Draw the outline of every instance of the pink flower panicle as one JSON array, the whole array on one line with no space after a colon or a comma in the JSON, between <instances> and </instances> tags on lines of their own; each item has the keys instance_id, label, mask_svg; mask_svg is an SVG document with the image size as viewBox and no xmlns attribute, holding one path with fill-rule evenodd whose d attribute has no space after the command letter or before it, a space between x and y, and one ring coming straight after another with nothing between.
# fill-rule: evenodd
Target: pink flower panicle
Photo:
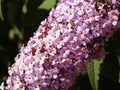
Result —
<instances>
[{"instance_id":1,"label":"pink flower panicle","mask_svg":"<svg viewBox=\"0 0 120 90\"><path fill-rule=\"evenodd\" d=\"M22 47L19 54L17 55L15 59L15 63L10 67L9 68L8 73L9 71L9 76L7 80L7 85L5 90L68 90L68 89L75 81L75 79L78 75L77 71L81 68L82 74L85 74L87 69L87 63L93 59L103 59L106 54L106 53L103 48L103 43L108 41L109 39L118 28L120 28L119 13L120 15L119 4L120 6L119 0L111 0L116 2L109 3L110 0L106 0L106 2L103 2L99 0L61 0L57 5L57 7L52 9L49 14L48 18L41 22L41 24L38 29L30 39L27 44L27 46L22 46ZM115 7L114 3L118 3ZM4 87L2 83L2 88Z\"/></svg>"}]
</instances>

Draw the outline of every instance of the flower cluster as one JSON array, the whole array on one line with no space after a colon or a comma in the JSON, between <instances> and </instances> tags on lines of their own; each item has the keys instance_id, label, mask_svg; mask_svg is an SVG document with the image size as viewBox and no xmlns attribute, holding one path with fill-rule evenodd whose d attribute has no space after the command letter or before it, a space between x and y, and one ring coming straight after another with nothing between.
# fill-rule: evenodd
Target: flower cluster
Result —
<instances>
[{"instance_id":1,"label":"flower cluster","mask_svg":"<svg viewBox=\"0 0 120 90\"><path fill-rule=\"evenodd\" d=\"M88 62L93 59L99 59L103 58L106 54L106 53L103 48L104 43L108 41L109 39L118 28L120 28L119 13L120 11L118 7L120 6L119 1L115 0L111 1L116 1L117 5L117 6L114 5L109 3L110 0L106 0L106 2L104 2L97 0L61 0L57 5L57 7L52 9L49 14L48 18L41 22L41 24L38 29L30 39L27 44L27 46L23 46L20 51L20 53L16 56L15 61L15 62L11 67L10 66L8 71L10 76L8 77L7 82L6 90L68 90L68 89L75 81L75 79L78 75L77 71L81 68L82 74L86 74L86 67Z\"/></svg>"},{"instance_id":2,"label":"flower cluster","mask_svg":"<svg viewBox=\"0 0 120 90\"><path fill-rule=\"evenodd\" d=\"M120 5L120 0L107 0L107 2L112 3L114 5Z\"/></svg>"}]
</instances>

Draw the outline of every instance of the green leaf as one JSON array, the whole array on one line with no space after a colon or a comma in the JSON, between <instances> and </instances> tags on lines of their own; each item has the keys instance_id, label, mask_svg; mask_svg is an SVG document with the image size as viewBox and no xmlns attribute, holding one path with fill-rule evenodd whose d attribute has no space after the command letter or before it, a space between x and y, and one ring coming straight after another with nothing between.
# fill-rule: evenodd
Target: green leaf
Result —
<instances>
[{"instance_id":1,"label":"green leaf","mask_svg":"<svg viewBox=\"0 0 120 90\"><path fill-rule=\"evenodd\" d=\"M0 0L0 18L3 22L4 20L2 10L2 0Z\"/></svg>"},{"instance_id":2,"label":"green leaf","mask_svg":"<svg viewBox=\"0 0 120 90\"><path fill-rule=\"evenodd\" d=\"M88 70L87 73L88 71L88 77L89 75L90 82L92 86L93 90L98 90L98 83L99 77L99 73L100 69L99 71L100 65L103 61L104 60L98 61L100 60L92 60L92 61L88 63L88 68L87 66Z\"/></svg>"},{"instance_id":3,"label":"green leaf","mask_svg":"<svg viewBox=\"0 0 120 90\"><path fill-rule=\"evenodd\" d=\"M44 0L44 2L37 8L40 9L50 10L50 8L51 8L56 4L56 0Z\"/></svg>"},{"instance_id":4,"label":"green leaf","mask_svg":"<svg viewBox=\"0 0 120 90\"><path fill-rule=\"evenodd\" d=\"M27 6L28 0L25 0L25 2L22 8L22 11L24 14L27 13Z\"/></svg>"},{"instance_id":5,"label":"green leaf","mask_svg":"<svg viewBox=\"0 0 120 90\"><path fill-rule=\"evenodd\" d=\"M14 24L13 29L15 33L21 41L23 39L23 35L20 31L17 26L15 26Z\"/></svg>"},{"instance_id":6,"label":"green leaf","mask_svg":"<svg viewBox=\"0 0 120 90\"><path fill-rule=\"evenodd\" d=\"M120 70L119 73L119 77L118 81L120 84ZM120 67L120 56L118 56L119 64Z\"/></svg>"},{"instance_id":7,"label":"green leaf","mask_svg":"<svg viewBox=\"0 0 120 90\"><path fill-rule=\"evenodd\" d=\"M15 36L17 36L19 40L22 40L23 39L23 35L20 31L17 26L13 25L13 27L9 32L9 38L11 39L15 39Z\"/></svg>"}]
</instances>

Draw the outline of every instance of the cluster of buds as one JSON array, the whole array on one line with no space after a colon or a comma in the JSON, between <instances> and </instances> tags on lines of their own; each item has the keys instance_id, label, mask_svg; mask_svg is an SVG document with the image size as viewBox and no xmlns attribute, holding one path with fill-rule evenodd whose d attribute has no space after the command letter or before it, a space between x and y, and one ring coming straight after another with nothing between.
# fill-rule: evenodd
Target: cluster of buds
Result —
<instances>
[{"instance_id":1,"label":"cluster of buds","mask_svg":"<svg viewBox=\"0 0 120 90\"><path fill-rule=\"evenodd\" d=\"M120 29L120 21L119 19L120 15L120 11L119 9L120 5L120 1L118 0L106 0L103 2L99 0L60 0L60 1L54 9L53 7L49 14L48 18L41 22L41 24L38 29L34 34L33 37L31 37L26 46L22 46L20 53L16 56L15 61L15 63L8 69L9 76L7 80L7 84L6 88L2 83L1 88L3 90L57 90L68 90L71 85L75 82L75 79L78 75L79 68L82 72L82 74L85 74L87 70L87 63L93 59L103 59L106 54L106 53L103 48L104 43L106 43L113 34L119 27Z\"/></svg>"}]
</instances>

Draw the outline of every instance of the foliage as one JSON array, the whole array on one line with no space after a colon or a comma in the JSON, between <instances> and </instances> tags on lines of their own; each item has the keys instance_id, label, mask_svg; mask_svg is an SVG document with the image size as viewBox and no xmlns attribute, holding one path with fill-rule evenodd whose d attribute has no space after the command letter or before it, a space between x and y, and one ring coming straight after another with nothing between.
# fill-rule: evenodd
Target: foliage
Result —
<instances>
[{"instance_id":1,"label":"foliage","mask_svg":"<svg viewBox=\"0 0 120 90\"><path fill-rule=\"evenodd\" d=\"M43 20L48 16L50 9L59 1L57 0L0 0L0 62L0 82L5 81L7 76L7 67L9 67L15 61L13 61L15 56L17 55L18 51L23 43L26 44L26 43L29 39L30 36L32 36L34 31L38 29L37 28L42 20ZM80 74L78 78L77 76L76 83L69 89L72 90L119 90L120 88L120 41L119 43L120 37L120 31L118 30L115 34L113 38L112 37L108 44L105 48L108 53L104 60L98 61L99 60L95 60L89 63L88 66L88 72L87 74L83 76Z\"/></svg>"},{"instance_id":2,"label":"foliage","mask_svg":"<svg viewBox=\"0 0 120 90\"><path fill-rule=\"evenodd\" d=\"M0 16L1 20L4 20L2 13L2 7L1 3L2 5L2 0L0 0Z\"/></svg>"}]
</instances>

